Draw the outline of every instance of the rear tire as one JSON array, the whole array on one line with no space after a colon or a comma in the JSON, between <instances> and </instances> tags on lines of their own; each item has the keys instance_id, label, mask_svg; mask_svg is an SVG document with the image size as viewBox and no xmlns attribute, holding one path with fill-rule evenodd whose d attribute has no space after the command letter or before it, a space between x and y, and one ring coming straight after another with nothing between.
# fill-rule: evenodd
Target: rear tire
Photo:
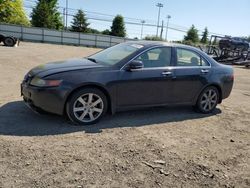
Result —
<instances>
[{"instance_id":1,"label":"rear tire","mask_svg":"<svg viewBox=\"0 0 250 188\"><path fill-rule=\"evenodd\" d=\"M88 125L95 124L104 116L107 111L108 103L107 104L107 99L104 93L98 89L94 88L85 88L83 89L78 91L73 94L68 101L66 105L66 111L69 118L72 122L78 125Z\"/></svg>"},{"instance_id":2,"label":"rear tire","mask_svg":"<svg viewBox=\"0 0 250 188\"><path fill-rule=\"evenodd\" d=\"M196 109L200 112L206 114L213 112L217 105L219 101L220 96L217 88L213 86L208 86L210 87L205 88L201 93L197 101L196 105Z\"/></svg>"},{"instance_id":3,"label":"rear tire","mask_svg":"<svg viewBox=\"0 0 250 188\"><path fill-rule=\"evenodd\" d=\"M6 46L13 47L15 44L15 40L11 37L6 37L3 42L4 42L5 47Z\"/></svg>"}]
</instances>

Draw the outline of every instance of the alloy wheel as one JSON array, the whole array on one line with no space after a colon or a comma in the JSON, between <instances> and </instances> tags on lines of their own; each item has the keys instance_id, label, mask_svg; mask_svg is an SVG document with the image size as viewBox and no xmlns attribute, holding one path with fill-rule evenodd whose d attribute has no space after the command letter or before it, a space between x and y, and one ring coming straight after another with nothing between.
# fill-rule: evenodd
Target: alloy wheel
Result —
<instances>
[{"instance_id":1,"label":"alloy wheel","mask_svg":"<svg viewBox=\"0 0 250 188\"><path fill-rule=\"evenodd\" d=\"M104 104L102 98L96 94L92 93L86 93L78 98L74 103L73 108L74 116L80 121L84 123L89 123L94 121L100 117L104 109Z\"/></svg>"},{"instance_id":2,"label":"alloy wheel","mask_svg":"<svg viewBox=\"0 0 250 188\"><path fill-rule=\"evenodd\" d=\"M204 111L209 111L213 109L217 104L218 98L217 92L213 89L210 89L205 92L203 94L201 98L201 106Z\"/></svg>"}]
</instances>

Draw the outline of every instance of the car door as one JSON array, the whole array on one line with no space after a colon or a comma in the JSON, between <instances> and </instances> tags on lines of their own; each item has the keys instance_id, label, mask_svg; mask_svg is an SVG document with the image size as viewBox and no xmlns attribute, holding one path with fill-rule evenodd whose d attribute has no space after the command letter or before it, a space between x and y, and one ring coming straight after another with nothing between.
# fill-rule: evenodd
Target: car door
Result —
<instances>
[{"instance_id":1,"label":"car door","mask_svg":"<svg viewBox=\"0 0 250 188\"><path fill-rule=\"evenodd\" d=\"M210 66L209 64L201 55L194 51L189 49L181 48L176 48L176 58L175 56L176 61L174 71L173 70L175 77L173 91L173 102L179 104L186 104L192 103L195 97L196 97L207 82L207 80L210 74Z\"/></svg>"},{"instance_id":2,"label":"car door","mask_svg":"<svg viewBox=\"0 0 250 188\"><path fill-rule=\"evenodd\" d=\"M155 47L143 53L136 58L135 59L143 62L144 68L134 71L130 71L126 70L126 66L120 73L120 81L117 87L117 105L121 107L126 106L156 105L161 104L165 104L171 101L172 79L172 68L170 67L172 58L172 47Z\"/></svg>"}]
</instances>

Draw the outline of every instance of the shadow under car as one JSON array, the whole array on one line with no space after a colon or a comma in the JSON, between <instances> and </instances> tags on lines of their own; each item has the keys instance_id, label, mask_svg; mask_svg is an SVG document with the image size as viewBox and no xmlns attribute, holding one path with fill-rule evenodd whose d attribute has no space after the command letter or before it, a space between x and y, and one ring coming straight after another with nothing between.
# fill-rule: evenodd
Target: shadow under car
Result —
<instances>
[{"instance_id":1,"label":"shadow under car","mask_svg":"<svg viewBox=\"0 0 250 188\"><path fill-rule=\"evenodd\" d=\"M0 135L28 136L36 136L57 135L70 133L84 131L87 133L100 133L104 129L109 129L121 127L136 127L160 124L162 123L179 122L187 120L197 119L204 118L222 113L220 109L216 108L214 112L210 114L201 114L194 112L191 107L159 107L135 111L121 112L114 115L106 115L102 121L97 124L88 126L73 126L71 122L67 119L60 116L49 114L43 115L37 114L32 111L27 107L25 105L23 101L16 101L7 103L0 107Z\"/></svg>"}]
</instances>

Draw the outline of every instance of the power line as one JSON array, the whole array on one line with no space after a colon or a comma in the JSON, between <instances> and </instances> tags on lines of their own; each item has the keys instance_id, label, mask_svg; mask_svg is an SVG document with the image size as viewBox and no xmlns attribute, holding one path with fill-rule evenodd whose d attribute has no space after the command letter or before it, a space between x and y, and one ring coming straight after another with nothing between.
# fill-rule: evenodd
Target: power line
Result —
<instances>
[{"instance_id":1,"label":"power line","mask_svg":"<svg viewBox=\"0 0 250 188\"><path fill-rule=\"evenodd\" d=\"M90 20L95 20L99 21L112 22L113 20L113 18L108 19L95 17L93 16L88 16L88 14L85 15L87 15L86 18ZM136 22L126 21L125 20L125 24L136 25L141 26L141 24ZM168 28L176 31L183 32L185 32L186 34L187 30L184 30L172 27L170 27ZM154 27L158 27L156 26L158 25L154 24L145 23L144 26ZM25 8L33 8L35 7L29 6L25 6ZM69 14L69 13L66 15L71 16L72 16L73 18L74 14ZM86 10L85 12L87 12ZM165 26L164 27L165 29Z\"/></svg>"},{"instance_id":2,"label":"power line","mask_svg":"<svg viewBox=\"0 0 250 188\"><path fill-rule=\"evenodd\" d=\"M84 10L87 19L91 20L107 22L112 22L115 16L115 15L108 14L91 11L88 11ZM152 20L138 19L139 18L124 17L125 21L124 20L125 24L141 26L141 21L144 20L145 20L144 26L149 27L157 27L157 25L156 21ZM170 23L172 24L169 24L168 29L179 32L185 33L190 29L187 27L174 24ZM65 10L65 7L59 6L57 7L63 11L60 12L63 12L63 16L69 16L73 17L78 10L79 9L69 8L68 9L68 14L67 14L62 10ZM33 9L34 7L34 5L24 5L25 8ZM216 35L225 36L225 35L212 32L209 32L210 35ZM25 0L26 2L33 3L37 3L37 1L33 0ZM199 33L201 33L204 31L202 30L198 30ZM164 29L167 29L167 26L163 25Z\"/></svg>"},{"instance_id":3,"label":"power line","mask_svg":"<svg viewBox=\"0 0 250 188\"><path fill-rule=\"evenodd\" d=\"M113 18L116 16L114 15L108 14L96 12L94 11L90 11L84 10L85 13L94 14L96 14L102 16L109 16ZM124 18L133 20L137 20L137 21L141 22L141 20L145 20L147 22L153 22L157 23L156 22L155 20L143 19L128 17L124 17ZM68 10L74 11L74 13L80 9L68 8ZM37 1L33 0L24 0L26 1L34 3L37 3ZM67 7L59 6L57 7L61 9L63 9Z\"/></svg>"}]
</instances>

